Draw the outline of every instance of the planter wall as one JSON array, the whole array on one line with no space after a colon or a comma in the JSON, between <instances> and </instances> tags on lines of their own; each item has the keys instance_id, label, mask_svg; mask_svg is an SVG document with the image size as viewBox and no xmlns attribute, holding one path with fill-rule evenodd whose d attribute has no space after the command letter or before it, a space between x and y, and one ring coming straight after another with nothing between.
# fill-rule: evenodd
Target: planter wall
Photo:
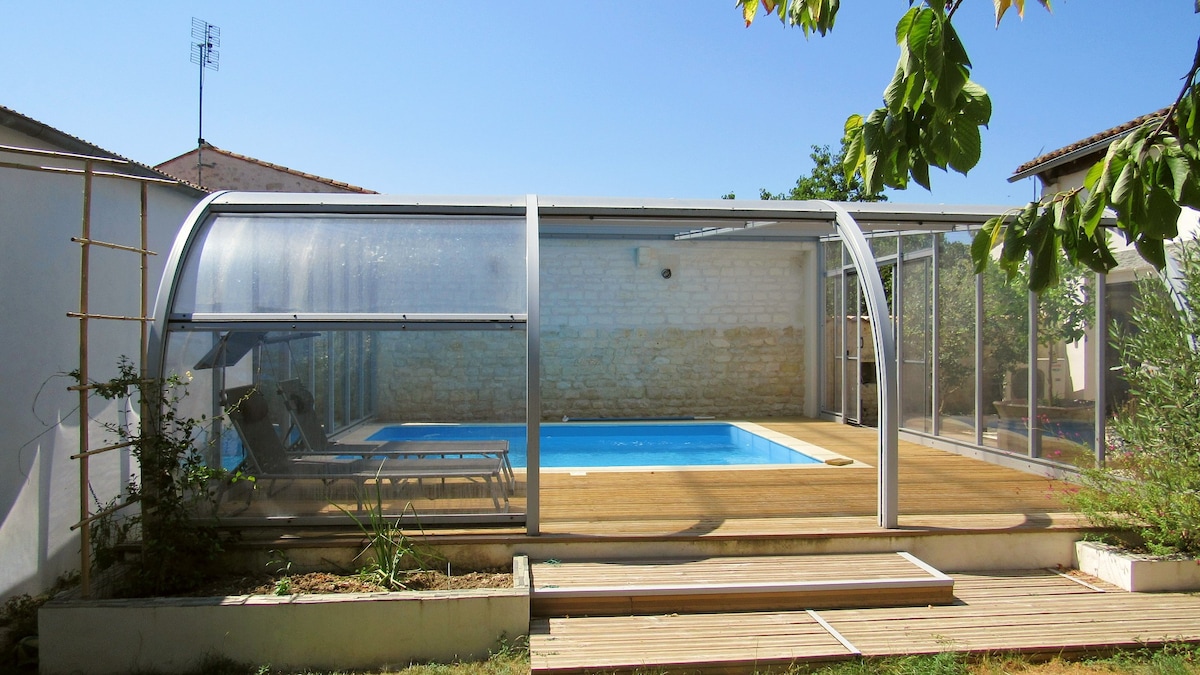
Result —
<instances>
[{"instance_id":1,"label":"planter wall","mask_svg":"<svg viewBox=\"0 0 1200 675\"><path fill-rule=\"evenodd\" d=\"M1133 554L1113 546L1080 540L1076 545L1077 567L1082 571L1109 582L1128 591L1139 592L1200 590L1200 561L1191 558L1177 559Z\"/></svg>"},{"instance_id":2,"label":"planter wall","mask_svg":"<svg viewBox=\"0 0 1200 675\"><path fill-rule=\"evenodd\" d=\"M375 669L425 661L483 660L501 639L515 639L529 632L529 583L527 558L514 558L514 588L332 595L248 596L83 601L59 599L46 604L39 613L40 673L47 674L82 672L97 673L123 673L145 670L177 672L193 668L203 657L218 655L242 662L285 669Z\"/></svg>"}]
</instances>

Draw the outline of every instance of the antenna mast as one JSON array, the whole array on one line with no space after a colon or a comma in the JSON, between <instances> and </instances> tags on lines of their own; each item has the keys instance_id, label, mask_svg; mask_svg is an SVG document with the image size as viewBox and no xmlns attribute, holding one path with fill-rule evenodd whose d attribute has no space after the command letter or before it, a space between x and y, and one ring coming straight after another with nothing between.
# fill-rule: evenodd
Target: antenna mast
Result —
<instances>
[{"instance_id":1,"label":"antenna mast","mask_svg":"<svg viewBox=\"0 0 1200 675\"><path fill-rule=\"evenodd\" d=\"M220 45L220 28L200 19L192 17L192 24L191 35L193 41L191 45L191 62L199 66L199 96L197 174L197 184L203 188L202 171L203 167L202 150L205 143L203 136L203 91L205 75L205 70L219 71L219 53L217 49Z\"/></svg>"}]
</instances>

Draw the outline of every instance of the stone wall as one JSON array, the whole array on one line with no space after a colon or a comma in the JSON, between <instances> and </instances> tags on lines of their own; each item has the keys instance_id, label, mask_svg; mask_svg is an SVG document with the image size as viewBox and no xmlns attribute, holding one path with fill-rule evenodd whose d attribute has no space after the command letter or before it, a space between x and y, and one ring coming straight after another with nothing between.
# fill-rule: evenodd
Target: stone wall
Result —
<instances>
[{"instance_id":1,"label":"stone wall","mask_svg":"<svg viewBox=\"0 0 1200 675\"><path fill-rule=\"evenodd\" d=\"M686 416L755 417L803 414L805 398L805 341L810 335L803 321L816 294L809 275L809 247L796 243L634 240L616 239L543 239L541 267L542 406L545 418ZM401 420L522 420L524 413L524 333L482 332L384 334L379 344L380 418Z\"/></svg>"}]
</instances>

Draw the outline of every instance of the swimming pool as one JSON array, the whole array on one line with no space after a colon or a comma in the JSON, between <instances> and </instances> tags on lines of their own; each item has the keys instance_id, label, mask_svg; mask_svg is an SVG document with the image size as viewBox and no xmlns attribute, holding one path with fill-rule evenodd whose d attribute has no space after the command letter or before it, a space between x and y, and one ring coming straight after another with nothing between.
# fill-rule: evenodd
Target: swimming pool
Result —
<instances>
[{"instance_id":1,"label":"swimming pool","mask_svg":"<svg viewBox=\"0 0 1200 675\"><path fill-rule=\"evenodd\" d=\"M819 464L823 461L734 424L715 422L695 423L595 423L543 424L540 428L541 467L605 467L765 465L770 464ZM426 424L387 425L366 438L371 441L459 440L508 440L511 460L514 467L526 467L526 429L524 425Z\"/></svg>"}]
</instances>

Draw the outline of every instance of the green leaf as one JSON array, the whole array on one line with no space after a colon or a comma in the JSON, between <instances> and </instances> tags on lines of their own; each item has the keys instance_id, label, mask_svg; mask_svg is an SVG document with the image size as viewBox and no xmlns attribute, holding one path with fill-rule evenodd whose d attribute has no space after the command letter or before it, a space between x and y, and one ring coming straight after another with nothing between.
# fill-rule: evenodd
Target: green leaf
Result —
<instances>
[{"instance_id":1,"label":"green leaf","mask_svg":"<svg viewBox=\"0 0 1200 675\"><path fill-rule=\"evenodd\" d=\"M912 177L919 185L927 190L931 190L929 172L929 163L914 149L910 155L910 172Z\"/></svg>"},{"instance_id":2,"label":"green leaf","mask_svg":"<svg viewBox=\"0 0 1200 675\"><path fill-rule=\"evenodd\" d=\"M1146 235L1162 239L1171 239L1178 236L1178 220L1181 210L1168 191L1159 185L1154 185L1150 190L1146 202L1146 217L1142 223L1142 230Z\"/></svg>"},{"instance_id":3,"label":"green leaf","mask_svg":"<svg viewBox=\"0 0 1200 675\"><path fill-rule=\"evenodd\" d=\"M1058 255L1059 245L1058 236L1052 225L1053 219L1052 212L1048 209L1042 211L1030 229L1030 237L1034 239L1030 246L1033 259L1029 272L1029 289L1038 293L1059 282L1059 262Z\"/></svg>"},{"instance_id":4,"label":"green leaf","mask_svg":"<svg viewBox=\"0 0 1200 675\"><path fill-rule=\"evenodd\" d=\"M952 22L945 22L943 30L944 34L943 47L943 56L946 62L960 64L967 67L972 66L966 51L953 26Z\"/></svg>"},{"instance_id":5,"label":"green leaf","mask_svg":"<svg viewBox=\"0 0 1200 675\"><path fill-rule=\"evenodd\" d=\"M939 80L931 85L934 90L934 103L941 110L953 112L958 98L969 79L969 71L965 66L956 64L946 63Z\"/></svg>"},{"instance_id":6,"label":"green leaf","mask_svg":"<svg viewBox=\"0 0 1200 675\"><path fill-rule=\"evenodd\" d=\"M1162 239L1158 239L1139 237L1134 241L1135 247L1139 253L1144 259L1152 264L1156 269L1161 271L1166 266L1166 261L1164 244Z\"/></svg>"},{"instance_id":7,"label":"green leaf","mask_svg":"<svg viewBox=\"0 0 1200 675\"><path fill-rule=\"evenodd\" d=\"M1127 161L1113 186L1111 200L1114 204L1121 204L1127 201L1139 180L1137 165L1134 161Z\"/></svg>"},{"instance_id":8,"label":"green leaf","mask_svg":"<svg viewBox=\"0 0 1200 675\"><path fill-rule=\"evenodd\" d=\"M1005 216L997 216L986 221L983 227L972 240L971 249L971 256L974 262L974 268L975 274L981 274L985 269L999 236L1005 228Z\"/></svg>"},{"instance_id":9,"label":"green leaf","mask_svg":"<svg viewBox=\"0 0 1200 675\"><path fill-rule=\"evenodd\" d=\"M926 86L927 81L922 71L915 71L906 80L906 87L904 103L904 107L913 110L919 109L925 100Z\"/></svg>"},{"instance_id":10,"label":"green leaf","mask_svg":"<svg viewBox=\"0 0 1200 675\"><path fill-rule=\"evenodd\" d=\"M881 182L878 170L878 157L873 154L866 154L862 167L862 174L864 186L864 190L871 194L882 191L883 186Z\"/></svg>"},{"instance_id":11,"label":"green leaf","mask_svg":"<svg viewBox=\"0 0 1200 675\"><path fill-rule=\"evenodd\" d=\"M913 6L902 16L896 27L896 38L897 44L903 44L907 42L912 25L919 12L919 8Z\"/></svg>"},{"instance_id":12,"label":"green leaf","mask_svg":"<svg viewBox=\"0 0 1200 675\"><path fill-rule=\"evenodd\" d=\"M1200 209L1200 175L1193 171L1189 175L1188 179L1182 187L1178 202L1183 206L1195 209Z\"/></svg>"},{"instance_id":13,"label":"green leaf","mask_svg":"<svg viewBox=\"0 0 1200 675\"><path fill-rule=\"evenodd\" d=\"M885 105L888 111L894 114L898 113L904 106L906 101L906 93L907 89L906 85L907 79L903 69L898 67L894 74L893 78L884 92L883 97Z\"/></svg>"},{"instance_id":14,"label":"green leaf","mask_svg":"<svg viewBox=\"0 0 1200 675\"><path fill-rule=\"evenodd\" d=\"M1105 193L1098 191L1092 191L1088 196L1083 208L1081 217L1083 230L1089 237L1094 236L1097 228L1103 216L1107 201ZM1097 162L1097 166L1101 165Z\"/></svg>"},{"instance_id":15,"label":"green leaf","mask_svg":"<svg viewBox=\"0 0 1200 675\"><path fill-rule=\"evenodd\" d=\"M952 146L949 161L950 166L956 171L965 175L978 164L981 154L981 134L978 126L968 122L961 121L953 127Z\"/></svg>"},{"instance_id":16,"label":"green leaf","mask_svg":"<svg viewBox=\"0 0 1200 675\"><path fill-rule=\"evenodd\" d=\"M907 45L910 51L919 58L923 58L933 28L934 14L930 8L923 8L918 11L917 15L913 20L907 38Z\"/></svg>"},{"instance_id":17,"label":"green leaf","mask_svg":"<svg viewBox=\"0 0 1200 675\"><path fill-rule=\"evenodd\" d=\"M1085 176L1083 183L1084 188L1094 193L1096 184L1104 170L1104 162L1103 160L1095 162Z\"/></svg>"},{"instance_id":18,"label":"green leaf","mask_svg":"<svg viewBox=\"0 0 1200 675\"><path fill-rule=\"evenodd\" d=\"M1172 177L1173 197L1178 200L1182 197L1184 188L1188 181L1191 172L1191 168L1186 158L1178 153L1164 153L1162 156L1163 162L1168 169Z\"/></svg>"},{"instance_id":19,"label":"green leaf","mask_svg":"<svg viewBox=\"0 0 1200 675\"><path fill-rule=\"evenodd\" d=\"M940 78L944 67L943 44L944 37L942 27L942 22L941 18L936 18L931 22L929 34L922 51L919 53L924 63L924 71L928 80L936 81Z\"/></svg>"},{"instance_id":20,"label":"green leaf","mask_svg":"<svg viewBox=\"0 0 1200 675\"><path fill-rule=\"evenodd\" d=\"M989 95L985 89L973 80L968 80L963 86L959 96L964 100L960 107L963 116L978 125L985 126L989 124L992 113L992 106Z\"/></svg>"},{"instance_id":21,"label":"green leaf","mask_svg":"<svg viewBox=\"0 0 1200 675\"><path fill-rule=\"evenodd\" d=\"M859 169L865 159L863 136L863 127L861 115L854 114L849 117L845 125L846 152L842 164L842 169L846 179L850 180Z\"/></svg>"}]
</instances>

